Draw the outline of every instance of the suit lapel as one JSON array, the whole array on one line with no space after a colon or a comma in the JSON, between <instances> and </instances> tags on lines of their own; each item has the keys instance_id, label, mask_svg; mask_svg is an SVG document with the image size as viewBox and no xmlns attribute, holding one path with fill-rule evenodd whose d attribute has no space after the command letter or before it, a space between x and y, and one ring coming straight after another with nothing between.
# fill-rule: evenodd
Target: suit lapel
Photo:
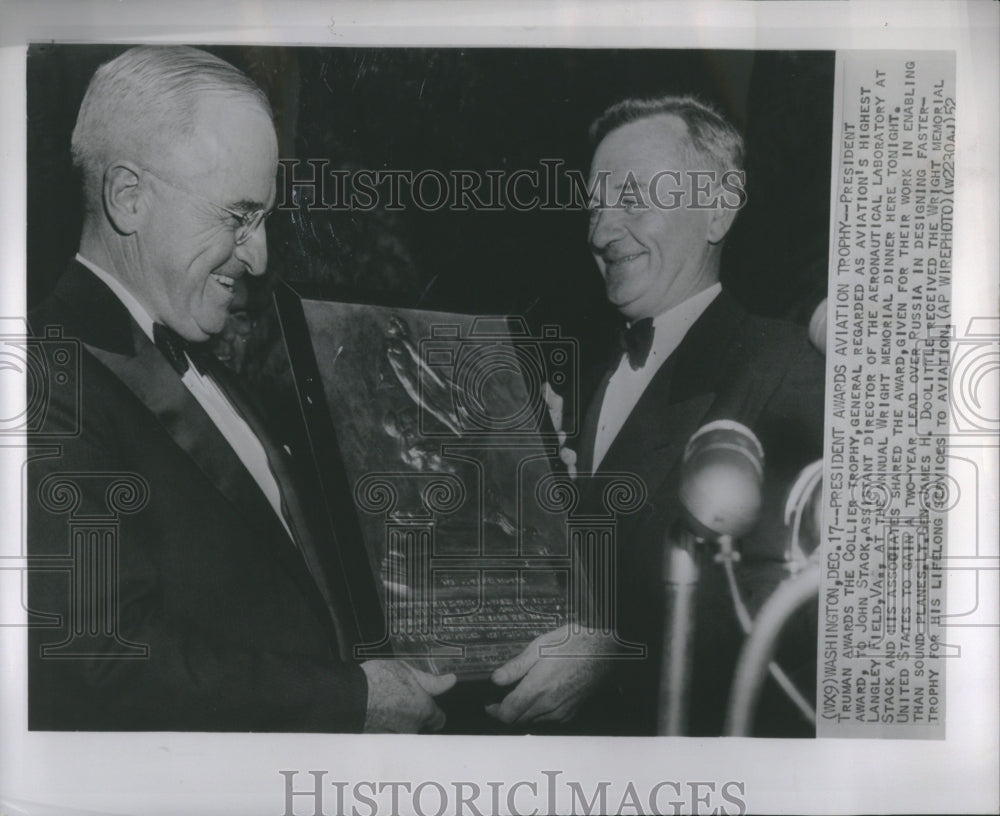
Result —
<instances>
[{"instance_id":1,"label":"suit lapel","mask_svg":"<svg viewBox=\"0 0 1000 816\"><path fill-rule=\"evenodd\" d=\"M256 520L266 518L268 523L280 525L260 489L224 436L188 389L163 355L132 319L125 307L111 291L85 267L74 262L58 284L55 295L62 304L56 316L64 319L67 333L80 339L88 351L105 365L153 414L176 444L182 449L222 494L243 513Z\"/></svg>"},{"instance_id":2,"label":"suit lapel","mask_svg":"<svg viewBox=\"0 0 1000 816\"><path fill-rule=\"evenodd\" d=\"M731 355L734 350L734 339L738 334L747 314L724 290L709 306L689 330L675 352L675 372L670 397L673 402L679 402L697 394L722 392L726 389Z\"/></svg>"},{"instance_id":3,"label":"suit lapel","mask_svg":"<svg viewBox=\"0 0 1000 816\"><path fill-rule=\"evenodd\" d=\"M714 395L711 391L693 394L679 401L672 399L672 389L677 361L671 358L663 364L643 394L610 447L599 468L597 473L623 471L635 473L643 480L650 496L655 495L664 480L680 460L687 440L696 429L712 403Z\"/></svg>"},{"instance_id":4,"label":"suit lapel","mask_svg":"<svg viewBox=\"0 0 1000 816\"><path fill-rule=\"evenodd\" d=\"M325 617L332 623L341 649L345 645L322 569L318 567L316 547L298 502L293 499L299 521L291 526L303 531L299 537L306 542L301 552L289 538L262 491L224 436L181 380L180 376L134 321L116 296L86 268L74 262L54 293L60 302L55 315L63 324L67 335L78 337L88 351L104 365L148 408L172 439L251 526L266 532L259 536L309 597L329 612ZM261 441L270 461L281 461L272 441L241 394L219 374L220 365L210 365L210 371ZM293 482L285 468L275 475L283 492Z\"/></svg>"},{"instance_id":5,"label":"suit lapel","mask_svg":"<svg viewBox=\"0 0 1000 816\"><path fill-rule=\"evenodd\" d=\"M231 372L215 359L206 354L202 362L205 368L223 391L260 441L268 460L272 474L278 484L282 497L284 516L293 533L298 551L285 547L283 555L300 563L304 560L334 624L341 648L345 650L353 640L342 627L333 592L327 577L323 559L320 551L321 545L313 533L307 510L303 503L292 472L291 464L286 453L275 441ZM341 654L346 660L348 655Z\"/></svg>"},{"instance_id":6,"label":"suit lapel","mask_svg":"<svg viewBox=\"0 0 1000 816\"><path fill-rule=\"evenodd\" d=\"M228 442L164 357L136 325L134 331L134 353L129 355L117 354L85 343L86 348L122 381L125 386L150 410L173 440L190 458L221 493L244 514L262 521L265 516L274 516L265 497Z\"/></svg>"},{"instance_id":7,"label":"suit lapel","mask_svg":"<svg viewBox=\"0 0 1000 816\"><path fill-rule=\"evenodd\" d=\"M602 404L610 380L614 371L613 367L608 367L600 381L588 405L585 415L580 437L581 441L577 463L579 472L586 474L592 472L596 437Z\"/></svg>"},{"instance_id":8,"label":"suit lapel","mask_svg":"<svg viewBox=\"0 0 1000 816\"><path fill-rule=\"evenodd\" d=\"M625 471L635 473L645 481L649 494L653 495L669 474L679 463L688 439L713 413L725 374L727 349L742 317L739 308L724 291L710 305L690 329L676 350L662 365L645 390L603 459L598 472ZM599 394L587 410L600 414ZM596 420L592 433L588 434L589 450L593 451L593 438L596 433Z\"/></svg>"}]
</instances>

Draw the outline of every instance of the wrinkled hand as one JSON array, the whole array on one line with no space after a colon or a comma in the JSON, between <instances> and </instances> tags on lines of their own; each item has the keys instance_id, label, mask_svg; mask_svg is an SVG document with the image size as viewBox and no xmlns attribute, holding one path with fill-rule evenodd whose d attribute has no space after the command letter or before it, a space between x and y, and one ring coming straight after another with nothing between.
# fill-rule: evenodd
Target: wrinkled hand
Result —
<instances>
[{"instance_id":1,"label":"wrinkled hand","mask_svg":"<svg viewBox=\"0 0 1000 816\"><path fill-rule=\"evenodd\" d=\"M561 460L567 467L568 474L571 478L575 478L577 471L576 467L577 457L576 452L564 446L568 435L562 430L564 402L564 398L554 391L547 381L543 385L543 395L552 424L556 432L559 446L559 455Z\"/></svg>"},{"instance_id":2,"label":"wrinkled hand","mask_svg":"<svg viewBox=\"0 0 1000 816\"><path fill-rule=\"evenodd\" d=\"M535 722L566 722L574 716L582 703L592 694L609 673L611 664L608 656L615 650L612 638L596 633L586 632L570 636L567 625L538 637L516 657L494 671L491 680L500 687L521 681L501 702L486 706L487 713L507 724ZM541 654L541 646L566 643L560 656Z\"/></svg>"},{"instance_id":3,"label":"wrinkled hand","mask_svg":"<svg viewBox=\"0 0 1000 816\"><path fill-rule=\"evenodd\" d=\"M445 724L445 714L435 703L433 698L451 688L457 682L454 674L434 675L415 669L398 660L371 660L360 664L368 679L368 701L364 731L368 733L392 732L397 733L415 733L421 730L439 731Z\"/></svg>"}]
</instances>

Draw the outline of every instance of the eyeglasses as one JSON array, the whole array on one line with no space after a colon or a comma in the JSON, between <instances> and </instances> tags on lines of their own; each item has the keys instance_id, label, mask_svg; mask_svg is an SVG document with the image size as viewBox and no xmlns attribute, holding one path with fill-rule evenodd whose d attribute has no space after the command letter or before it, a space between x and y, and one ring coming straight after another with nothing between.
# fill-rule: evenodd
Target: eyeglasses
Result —
<instances>
[{"instance_id":1,"label":"eyeglasses","mask_svg":"<svg viewBox=\"0 0 1000 816\"><path fill-rule=\"evenodd\" d=\"M247 242L262 223L274 210L259 209L248 212L242 213L216 203L198 194L177 185L167 180L158 174L147 168L141 168L147 173L166 185L190 197L201 201L213 207L226 213L236 219L237 225L234 231L234 238L236 245L241 245Z\"/></svg>"}]
</instances>

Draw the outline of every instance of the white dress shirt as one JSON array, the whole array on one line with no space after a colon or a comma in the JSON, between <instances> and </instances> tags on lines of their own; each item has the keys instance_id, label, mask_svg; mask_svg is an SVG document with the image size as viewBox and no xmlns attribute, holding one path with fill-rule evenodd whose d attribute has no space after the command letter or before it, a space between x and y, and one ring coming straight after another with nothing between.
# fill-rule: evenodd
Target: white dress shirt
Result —
<instances>
[{"instance_id":1,"label":"white dress shirt","mask_svg":"<svg viewBox=\"0 0 1000 816\"><path fill-rule=\"evenodd\" d=\"M661 366L680 344L687 332L722 290L721 284L717 283L701 291L653 319L654 334L649 355L644 365L636 370L632 369L627 356L623 353L617 368L611 376L602 402L594 445L593 470L597 470L604 457L647 387Z\"/></svg>"},{"instance_id":2,"label":"white dress shirt","mask_svg":"<svg viewBox=\"0 0 1000 816\"><path fill-rule=\"evenodd\" d=\"M271 469L263 446L256 435L212 378L200 373L189 359L189 365L182 378L183 383L206 412L258 485L289 535L293 538L281 508L281 491ZM94 273L119 299L148 338L153 341L153 319L127 288L117 279L78 253L75 258Z\"/></svg>"}]
</instances>

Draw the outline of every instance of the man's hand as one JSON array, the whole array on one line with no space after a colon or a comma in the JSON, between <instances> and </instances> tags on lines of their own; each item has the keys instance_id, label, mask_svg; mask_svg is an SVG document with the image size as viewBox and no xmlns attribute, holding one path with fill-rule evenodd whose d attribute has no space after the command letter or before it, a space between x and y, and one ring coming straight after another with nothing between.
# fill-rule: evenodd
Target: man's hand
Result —
<instances>
[{"instance_id":1,"label":"man's hand","mask_svg":"<svg viewBox=\"0 0 1000 816\"><path fill-rule=\"evenodd\" d=\"M568 435L562 430L564 402L563 397L554 391L548 382L544 382L542 388L545 401L552 425L557 434L560 458L567 467L568 476L575 478L577 471L576 466L577 456L575 451L564 446Z\"/></svg>"},{"instance_id":2,"label":"man's hand","mask_svg":"<svg viewBox=\"0 0 1000 816\"><path fill-rule=\"evenodd\" d=\"M496 685L505 686L521 681L501 702L486 706L487 713L507 724L534 722L566 722L574 716L582 702L588 698L610 671L610 662L608 658L614 647L612 639L603 635L586 632L570 636L567 625L538 637L517 656L495 670L491 678ZM541 646L565 644L559 656L541 654Z\"/></svg>"},{"instance_id":3,"label":"man's hand","mask_svg":"<svg viewBox=\"0 0 1000 816\"><path fill-rule=\"evenodd\" d=\"M439 731L445 724L445 715L432 698L450 689L457 682L454 674L434 675L415 669L398 660L371 660L360 664L368 679L368 700L364 731L368 733L415 733L422 730Z\"/></svg>"}]
</instances>

